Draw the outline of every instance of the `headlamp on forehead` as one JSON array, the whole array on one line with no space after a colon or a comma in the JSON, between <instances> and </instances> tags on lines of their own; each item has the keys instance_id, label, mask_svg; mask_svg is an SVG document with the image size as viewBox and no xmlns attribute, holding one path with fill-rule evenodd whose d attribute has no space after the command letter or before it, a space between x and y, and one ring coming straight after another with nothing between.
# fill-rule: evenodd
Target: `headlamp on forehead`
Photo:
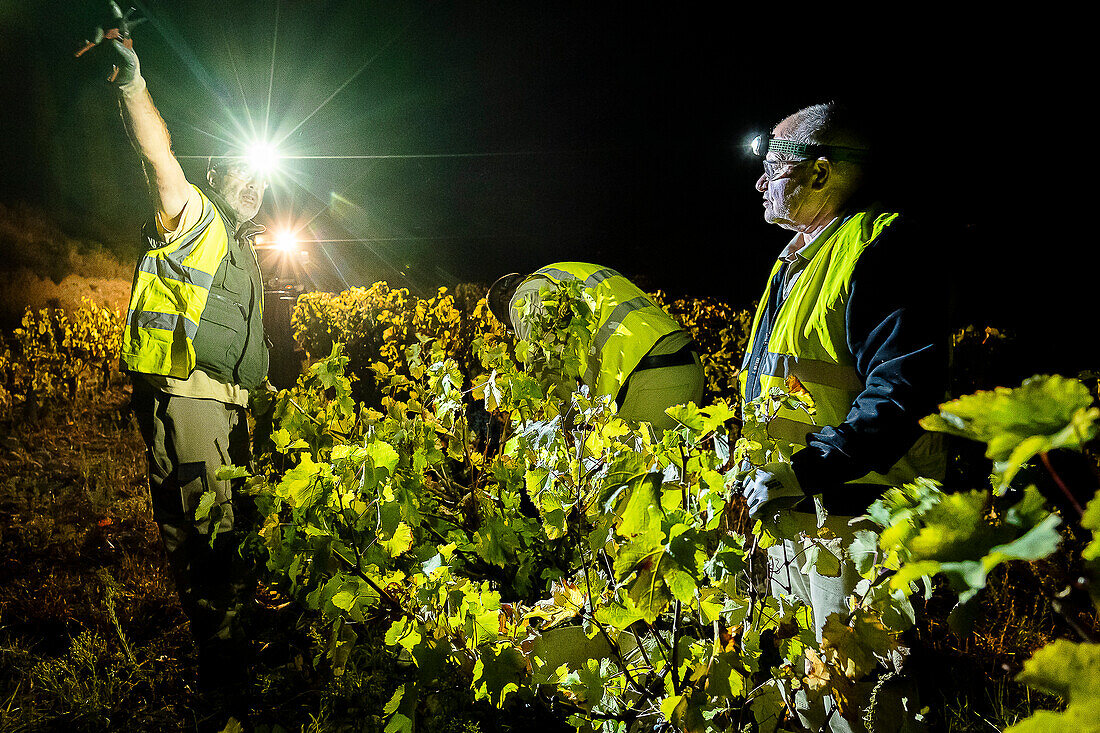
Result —
<instances>
[{"instance_id":1,"label":"headlamp on forehead","mask_svg":"<svg viewBox=\"0 0 1100 733\"><path fill-rule=\"evenodd\" d=\"M272 143L261 140L257 140L242 148L236 148L228 150L217 156L212 156L208 161L208 170L214 170L220 173L233 172L245 175L270 178L279 171L281 156L278 150Z\"/></svg>"},{"instance_id":2,"label":"headlamp on forehead","mask_svg":"<svg viewBox=\"0 0 1100 733\"><path fill-rule=\"evenodd\" d=\"M756 136L749 145L753 154L759 157L763 157L769 153L786 156L792 156L802 159L809 159L822 157L834 160L841 160L859 163L866 162L870 156L870 151L866 149L834 145L801 143L777 138L773 135L769 134L766 138L762 135Z\"/></svg>"}]
</instances>

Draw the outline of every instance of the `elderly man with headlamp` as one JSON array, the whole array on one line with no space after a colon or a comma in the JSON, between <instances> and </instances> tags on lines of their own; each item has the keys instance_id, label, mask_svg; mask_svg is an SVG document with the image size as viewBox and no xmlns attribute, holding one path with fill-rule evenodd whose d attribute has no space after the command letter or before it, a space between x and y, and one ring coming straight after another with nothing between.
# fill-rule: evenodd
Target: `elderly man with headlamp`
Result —
<instances>
[{"instance_id":1,"label":"elderly man with headlamp","mask_svg":"<svg viewBox=\"0 0 1100 733\"><path fill-rule=\"evenodd\" d=\"M775 519L781 511L799 531L768 550L774 593L795 595L811 607L818 637L831 614L848 615L848 600L860 577L849 551L860 514L889 487L923 476L943 479L946 461L939 439L921 430L918 419L934 411L947 386L948 321L932 268L940 265L927 255L935 233L878 204L872 175L876 163L862 120L838 104L809 106L783 119L766 139L758 138L753 151L763 156L764 173L757 180L765 221L794 233L772 268L755 316L740 376L742 395L746 403L778 387L808 391L816 411L783 409L767 424L768 434L794 443L791 471L784 480L760 467L749 473L742 486L751 516ZM810 702L804 696L793 703L805 725L818 730L863 730L858 714L838 715L833 700ZM839 576L824 576L805 561L810 542L824 526L841 561Z\"/></svg>"}]
</instances>

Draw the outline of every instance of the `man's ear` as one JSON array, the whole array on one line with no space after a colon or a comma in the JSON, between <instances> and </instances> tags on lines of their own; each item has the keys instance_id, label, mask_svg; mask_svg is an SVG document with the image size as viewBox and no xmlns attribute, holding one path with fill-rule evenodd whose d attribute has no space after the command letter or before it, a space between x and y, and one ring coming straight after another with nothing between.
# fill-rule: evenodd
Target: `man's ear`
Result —
<instances>
[{"instance_id":1,"label":"man's ear","mask_svg":"<svg viewBox=\"0 0 1100 733\"><path fill-rule=\"evenodd\" d=\"M207 182L211 187L216 188L215 182L217 177L216 171L213 169L209 169L207 172Z\"/></svg>"},{"instance_id":2,"label":"man's ear","mask_svg":"<svg viewBox=\"0 0 1100 733\"><path fill-rule=\"evenodd\" d=\"M831 180L835 172L833 169L833 164L827 158L819 158L814 162L811 174L811 187L817 190L823 189Z\"/></svg>"}]
</instances>

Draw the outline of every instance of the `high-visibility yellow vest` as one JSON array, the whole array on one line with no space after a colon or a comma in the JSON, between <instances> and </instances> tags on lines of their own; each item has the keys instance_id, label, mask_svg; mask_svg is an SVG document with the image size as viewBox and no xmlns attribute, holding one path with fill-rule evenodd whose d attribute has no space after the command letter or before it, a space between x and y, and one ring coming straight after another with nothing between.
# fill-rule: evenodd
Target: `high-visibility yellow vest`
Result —
<instances>
[{"instance_id":1,"label":"high-visibility yellow vest","mask_svg":"<svg viewBox=\"0 0 1100 733\"><path fill-rule=\"evenodd\" d=\"M229 220L206 194L199 192L203 208L197 224L175 241L165 244L156 237L146 236L149 247L137 265L120 355L127 370L186 379L198 367L220 381L252 388L259 385L266 375L268 358L262 327L262 282L254 252L249 241L237 242Z\"/></svg>"},{"instance_id":2,"label":"high-visibility yellow vest","mask_svg":"<svg viewBox=\"0 0 1100 733\"><path fill-rule=\"evenodd\" d=\"M795 443L797 451L806 445L808 435L826 426L838 426L843 422L864 385L847 344L846 306L850 293L851 278L860 255L899 215L892 213L876 214L861 212L850 217L823 243L797 279L776 313L766 347L758 356L758 363L747 363L740 375L741 394L750 394L747 381L750 374L759 373L760 394L767 394L774 386L789 391L788 377L796 379L812 397L817 411L811 418L805 411L782 409L768 424L769 435ZM947 463L939 436L927 433L885 475L873 472L850 482L899 485L920 476L942 478ZM778 259L771 272L769 282L755 316L746 353L752 359L762 316L772 296L772 288L783 261ZM811 493L814 487L803 487Z\"/></svg>"},{"instance_id":3,"label":"high-visibility yellow vest","mask_svg":"<svg viewBox=\"0 0 1100 733\"><path fill-rule=\"evenodd\" d=\"M595 302L595 311L598 315L597 328L593 338L594 358L590 358L584 381L598 395L616 396L635 367L661 337L684 329L643 291L615 270L588 263L574 262L560 262L538 269L531 277L544 277L556 283L572 280L580 280Z\"/></svg>"}]
</instances>

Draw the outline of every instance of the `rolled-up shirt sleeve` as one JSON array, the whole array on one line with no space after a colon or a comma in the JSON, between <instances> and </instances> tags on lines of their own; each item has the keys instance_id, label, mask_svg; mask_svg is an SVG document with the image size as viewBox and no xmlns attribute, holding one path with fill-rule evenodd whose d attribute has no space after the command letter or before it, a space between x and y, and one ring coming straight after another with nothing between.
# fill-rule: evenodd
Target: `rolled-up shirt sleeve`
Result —
<instances>
[{"instance_id":1,"label":"rolled-up shirt sleeve","mask_svg":"<svg viewBox=\"0 0 1100 733\"><path fill-rule=\"evenodd\" d=\"M854 271L846 310L848 345L865 388L857 395L844 422L809 435L807 446L792 458L794 472L806 493L827 495L845 492L844 484L874 471L884 473L903 456L923 433L918 420L934 411L946 395L949 339L947 296L934 271L934 257L914 239L913 233L892 226L862 255Z\"/></svg>"}]
</instances>

